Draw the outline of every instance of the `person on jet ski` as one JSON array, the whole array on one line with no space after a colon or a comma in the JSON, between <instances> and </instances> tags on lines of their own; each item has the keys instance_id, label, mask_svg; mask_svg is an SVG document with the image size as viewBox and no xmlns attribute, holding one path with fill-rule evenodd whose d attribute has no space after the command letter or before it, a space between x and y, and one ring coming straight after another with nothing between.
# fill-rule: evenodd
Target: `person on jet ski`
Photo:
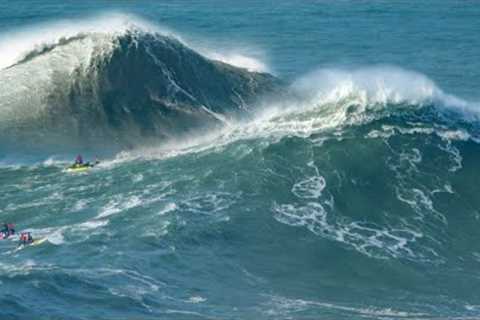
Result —
<instances>
[{"instance_id":1,"label":"person on jet ski","mask_svg":"<svg viewBox=\"0 0 480 320\"><path fill-rule=\"evenodd\" d=\"M30 232L22 232L20 235L20 244L23 245L27 245L32 243L33 241L33 237L32 237Z\"/></svg>"},{"instance_id":2,"label":"person on jet ski","mask_svg":"<svg viewBox=\"0 0 480 320\"><path fill-rule=\"evenodd\" d=\"M100 162L96 156L95 161L94 163L86 162L84 162L82 157L80 154L76 156L75 162L70 168L90 167L94 167L96 165L100 163Z\"/></svg>"},{"instance_id":3,"label":"person on jet ski","mask_svg":"<svg viewBox=\"0 0 480 320\"><path fill-rule=\"evenodd\" d=\"M12 235L15 234L14 225L15 224L8 223L4 223L3 226L2 231L1 229L0 233L2 233L3 237L2 237L3 239L7 238Z\"/></svg>"},{"instance_id":4,"label":"person on jet ski","mask_svg":"<svg viewBox=\"0 0 480 320\"><path fill-rule=\"evenodd\" d=\"M81 155L80 154L78 155L77 156L75 160L75 165L78 166L82 166L83 164L83 159Z\"/></svg>"}]
</instances>

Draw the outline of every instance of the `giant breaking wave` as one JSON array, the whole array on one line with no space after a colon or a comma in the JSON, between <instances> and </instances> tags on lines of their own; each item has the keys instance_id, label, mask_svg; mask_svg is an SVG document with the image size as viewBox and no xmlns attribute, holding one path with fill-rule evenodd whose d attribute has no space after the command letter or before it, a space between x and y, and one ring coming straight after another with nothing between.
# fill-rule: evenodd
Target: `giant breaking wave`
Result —
<instances>
[{"instance_id":1,"label":"giant breaking wave","mask_svg":"<svg viewBox=\"0 0 480 320\"><path fill-rule=\"evenodd\" d=\"M50 147L54 150L84 147L104 146L107 141L112 150L175 138L217 127L231 119L248 116L259 98L277 92L281 85L279 80L269 74L251 71L208 58L184 44L180 38L133 22L118 22L115 17L109 27L101 24L96 28L77 27L37 44L27 37L26 42L31 41L30 46L23 44L16 50L4 50L3 64L0 73L0 146L6 150L14 145L16 151L21 146L31 149L37 146L44 150Z\"/></svg>"}]
</instances>

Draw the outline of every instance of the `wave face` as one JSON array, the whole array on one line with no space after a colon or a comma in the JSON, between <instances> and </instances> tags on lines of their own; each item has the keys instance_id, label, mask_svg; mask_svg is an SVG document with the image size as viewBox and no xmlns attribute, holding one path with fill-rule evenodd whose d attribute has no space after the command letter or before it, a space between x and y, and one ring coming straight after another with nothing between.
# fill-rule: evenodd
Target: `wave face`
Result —
<instances>
[{"instance_id":1,"label":"wave face","mask_svg":"<svg viewBox=\"0 0 480 320\"><path fill-rule=\"evenodd\" d=\"M107 140L112 147L126 147L162 141L217 127L230 119L246 117L253 111L254 103L261 97L274 92L280 88L280 81L267 74L252 72L206 58L171 36L152 31L144 31L134 26L119 32L104 33L96 32L80 33L60 38L53 43L45 43L26 53L17 61L0 71L0 82L7 84L0 89L0 133L3 146L38 146L44 149L53 146L57 149L68 146L81 147L103 146Z\"/></svg>"}]
</instances>

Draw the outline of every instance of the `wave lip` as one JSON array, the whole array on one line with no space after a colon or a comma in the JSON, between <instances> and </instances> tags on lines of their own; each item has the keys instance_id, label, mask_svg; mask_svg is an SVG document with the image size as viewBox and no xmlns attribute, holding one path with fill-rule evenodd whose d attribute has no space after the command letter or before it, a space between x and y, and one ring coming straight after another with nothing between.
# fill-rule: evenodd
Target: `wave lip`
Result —
<instances>
[{"instance_id":1,"label":"wave lip","mask_svg":"<svg viewBox=\"0 0 480 320\"><path fill-rule=\"evenodd\" d=\"M414 72L391 66L376 66L353 70L331 69L324 69L313 73L295 82L294 87L300 92L308 96L317 98L324 103L332 103L337 102L349 97L355 97L358 103L363 105L372 104L393 104L408 103L412 105L417 105L429 102L442 94L441 90L436 86L434 82L424 75Z\"/></svg>"},{"instance_id":2,"label":"wave lip","mask_svg":"<svg viewBox=\"0 0 480 320\"><path fill-rule=\"evenodd\" d=\"M158 32L168 36L171 32L165 28L154 26L146 21L134 16L121 13L110 13L97 17L93 17L79 21L63 20L52 23L46 23L7 32L0 36L0 70L11 67L15 65L36 53L41 53L62 44L69 40L90 35L121 35L133 29L143 30L146 32Z\"/></svg>"},{"instance_id":3,"label":"wave lip","mask_svg":"<svg viewBox=\"0 0 480 320\"><path fill-rule=\"evenodd\" d=\"M466 101L445 92L436 85L434 81L424 75L417 72L403 69L395 66L380 65L350 70L340 69L323 69L312 73L294 82L293 89L299 96L304 97L304 103L311 108L335 105L343 108L337 108L336 113L349 111L351 106L357 106L356 115L371 113L390 114L394 112L396 107L407 107L411 110L433 105L440 112L453 112L468 121L478 121L480 116L478 103Z\"/></svg>"}]
</instances>

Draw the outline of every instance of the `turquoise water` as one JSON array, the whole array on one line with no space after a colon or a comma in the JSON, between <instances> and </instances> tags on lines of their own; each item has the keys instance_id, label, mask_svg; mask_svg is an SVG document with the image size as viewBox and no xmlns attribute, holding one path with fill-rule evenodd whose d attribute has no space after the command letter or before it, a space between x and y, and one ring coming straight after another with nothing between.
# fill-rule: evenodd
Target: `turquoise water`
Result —
<instances>
[{"instance_id":1,"label":"turquoise water","mask_svg":"<svg viewBox=\"0 0 480 320\"><path fill-rule=\"evenodd\" d=\"M293 1L230 1L162 2L87 1L58 4L52 1L2 1L0 9L0 220L16 223L17 230L29 230L35 238L48 240L40 245L18 249L16 237L0 242L0 304L4 319L274 319L474 319L480 317L479 264L480 199L478 192L480 150L479 101L480 9L474 3L450 1L396 2L312 1L299 4ZM73 174L64 170L79 152L89 161L98 156L102 163L85 173Z\"/></svg>"}]
</instances>

